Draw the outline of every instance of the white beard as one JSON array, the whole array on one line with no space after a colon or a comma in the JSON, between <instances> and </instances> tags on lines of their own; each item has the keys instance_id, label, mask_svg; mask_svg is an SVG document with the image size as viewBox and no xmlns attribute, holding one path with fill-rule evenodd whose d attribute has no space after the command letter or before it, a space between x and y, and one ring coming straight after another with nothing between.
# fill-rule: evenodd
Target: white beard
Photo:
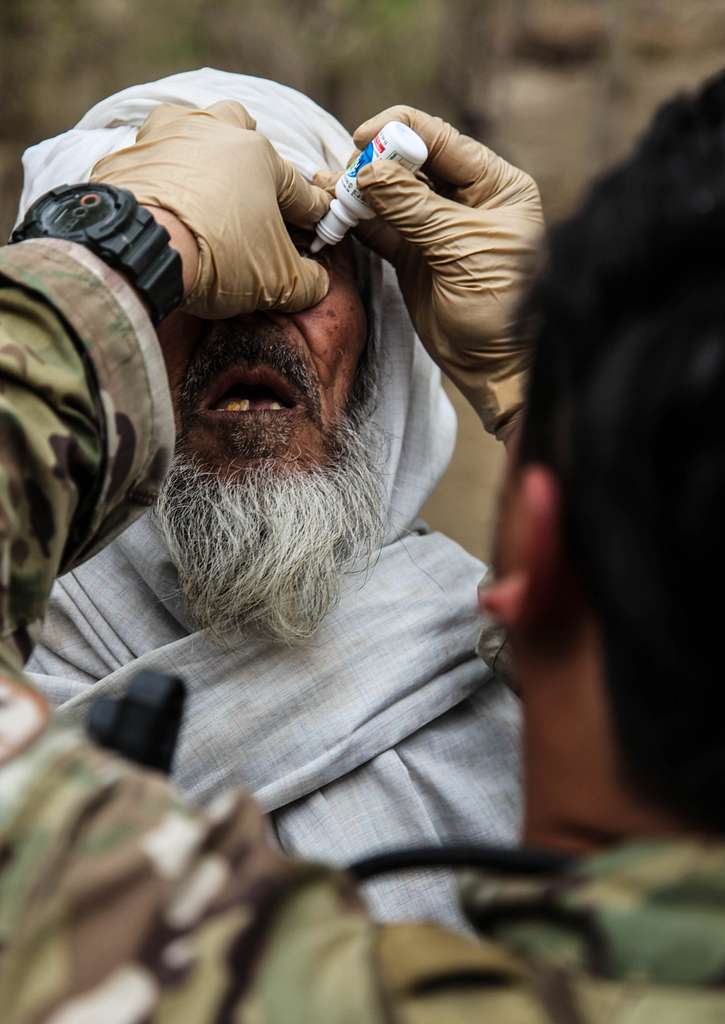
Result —
<instances>
[{"instance_id":1,"label":"white beard","mask_svg":"<svg viewBox=\"0 0 725 1024\"><path fill-rule=\"evenodd\" d=\"M192 618L222 647L229 648L244 635L257 634L292 646L311 636L338 599L344 573L366 570L381 548L384 530L382 481L371 454L377 448L370 430L347 425L335 431L336 453L333 465L309 469L264 462L231 479L222 479L178 452L164 482L155 513L178 573L180 587Z\"/></svg>"}]
</instances>

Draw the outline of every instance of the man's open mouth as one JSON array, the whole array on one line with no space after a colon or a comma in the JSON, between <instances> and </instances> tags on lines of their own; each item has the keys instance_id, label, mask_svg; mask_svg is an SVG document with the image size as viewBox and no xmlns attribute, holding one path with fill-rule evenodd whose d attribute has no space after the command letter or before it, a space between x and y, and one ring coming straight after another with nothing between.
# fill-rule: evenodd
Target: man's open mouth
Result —
<instances>
[{"instance_id":1,"label":"man's open mouth","mask_svg":"<svg viewBox=\"0 0 725 1024\"><path fill-rule=\"evenodd\" d=\"M201 412L242 413L269 412L278 413L289 412L301 405L301 397L287 380L269 367L245 368L236 367L229 370L216 378L201 403Z\"/></svg>"}]
</instances>

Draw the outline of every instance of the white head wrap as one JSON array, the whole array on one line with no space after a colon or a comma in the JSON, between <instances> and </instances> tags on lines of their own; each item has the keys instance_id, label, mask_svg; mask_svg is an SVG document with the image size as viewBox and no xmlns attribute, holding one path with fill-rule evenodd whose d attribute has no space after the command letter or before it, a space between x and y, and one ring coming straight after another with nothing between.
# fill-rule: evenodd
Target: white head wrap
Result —
<instances>
[{"instance_id":1,"label":"white head wrap","mask_svg":"<svg viewBox=\"0 0 725 1024\"><path fill-rule=\"evenodd\" d=\"M340 603L307 646L292 650L259 640L246 641L233 653L222 653L190 625L178 597L174 569L152 523L145 516L110 546L57 584L43 639L30 663L39 686L65 716L81 717L97 697L123 693L134 674L144 667L182 674L190 689L185 728L176 761L175 780L195 797L206 797L234 782L250 788L271 813L282 844L307 855L345 861L391 843L435 842L447 838L512 839L518 810L516 713L512 700L473 653L478 631L474 589L485 568L447 538L429 531L416 517L449 461L455 438L455 416L441 386L440 374L414 335L391 268L370 256L371 312L380 358L377 424L385 438L388 528L382 555L365 583L350 578ZM21 215L35 198L59 184L84 180L100 157L134 142L136 130L157 103L172 102L202 108L224 98L242 102L280 153L310 177L318 167L342 168L353 146L351 138L337 121L302 94L272 81L206 69L127 89L94 106L71 131L27 150ZM442 915L443 890L437 881L424 891L399 878L377 887L378 909L388 915Z\"/></svg>"}]
</instances>

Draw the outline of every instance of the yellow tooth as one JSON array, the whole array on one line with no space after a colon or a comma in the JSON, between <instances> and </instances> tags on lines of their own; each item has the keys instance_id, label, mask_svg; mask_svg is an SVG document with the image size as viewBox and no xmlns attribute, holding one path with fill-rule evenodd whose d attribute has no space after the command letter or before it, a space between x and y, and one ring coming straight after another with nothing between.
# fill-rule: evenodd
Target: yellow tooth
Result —
<instances>
[{"instance_id":1,"label":"yellow tooth","mask_svg":"<svg viewBox=\"0 0 725 1024\"><path fill-rule=\"evenodd\" d=\"M269 408L275 410L281 409L282 405L276 401L272 401L270 404Z\"/></svg>"},{"instance_id":2,"label":"yellow tooth","mask_svg":"<svg viewBox=\"0 0 725 1024\"><path fill-rule=\"evenodd\" d=\"M249 400L244 399L240 400L232 400L225 404L223 408L227 411L239 412L244 411L248 411L250 404Z\"/></svg>"}]
</instances>

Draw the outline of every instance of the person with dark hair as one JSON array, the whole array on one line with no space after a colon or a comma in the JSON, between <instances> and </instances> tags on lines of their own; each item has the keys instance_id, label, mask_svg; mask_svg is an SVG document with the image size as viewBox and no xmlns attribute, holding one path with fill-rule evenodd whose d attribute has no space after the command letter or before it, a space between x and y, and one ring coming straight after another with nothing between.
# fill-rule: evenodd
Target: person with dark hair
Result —
<instances>
[{"instance_id":1,"label":"person with dark hair","mask_svg":"<svg viewBox=\"0 0 725 1024\"><path fill-rule=\"evenodd\" d=\"M557 813L573 840L628 834L627 820L640 832L692 829L718 833L725 827L725 731L719 643L721 603L712 585L725 565L725 430L722 413L725 396L725 309L722 285L722 242L725 225L725 76L719 76L693 98L680 97L662 109L630 158L598 183L578 213L550 235L548 267L528 299L537 324L528 409L501 527L497 565L501 583L483 601L507 625L521 627L548 679L544 690L520 678L530 714L539 699L555 702L554 664L574 668L560 707L574 714L580 701L598 702L601 718L575 717L579 744L609 734L608 778L592 756L582 759L577 771L581 816L574 813L572 787L556 776L557 757L546 761L546 773L532 765L531 787L545 774L547 788L560 790L564 802ZM521 558L531 561L527 584L512 588ZM644 811L646 824L637 825L636 810Z\"/></svg>"},{"instance_id":2,"label":"person with dark hair","mask_svg":"<svg viewBox=\"0 0 725 1024\"><path fill-rule=\"evenodd\" d=\"M395 264L408 307L422 338L474 399L473 352L480 353L495 387L497 361L522 336L533 338L535 356L525 420L513 449L497 534L495 580L481 592L481 603L509 633L524 716L526 818L521 848L398 851L352 868L358 879L407 864L485 864L462 888L462 902L478 940L429 924L373 924L346 874L288 859L271 846L263 817L245 796L220 798L204 812L190 810L159 780L97 750L63 727L45 727L43 705L22 680L19 665L30 641L18 610L49 581L29 579L17 510L25 493L32 511L32 555L78 543L71 512L50 522L42 497L49 489L72 506L78 481L99 464L93 405L57 278L116 314L115 344L133 348L128 287L111 279L100 289L50 247L0 253L1 272L15 284L2 295L4 324L37 350L6 344L0 355L18 368L4 395L9 438L21 438L27 402L62 425L60 436L30 431L32 464L51 467L34 489L24 462L4 452L9 482L2 491L11 588L4 591L6 640L0 713L0 836L0 999L10 1024L251 1020L319 1024L451 1024L471 1020L505 1024L710 1024L725 1018L725 835L720 809L725 739L719 683L718 604L705 578L723 569L719 520L725 512L725 452L717 419L724 378L725 318L720 298L718 233L725 205L725 76L664 109L630 159L596 185L580 212L551 235L546 268L532 286L516 339L505 303L490 303L496 282L525 266L519 199L532 180L505 176L506 164L441 121L406 107L394 111L424 137L430 151L429 175L454 187L437 192L395 164L372 164L359 180L380 221L366 238ZM109 447L116 493L128 494L135 472L159 477L150 416L135 413L143 445ZM73 390L50 386L53 366L75 370ZM364 143L378 124L374 118L355 137ZM104 362L84 348L87 370Z\"/></svg>"}]
</instances>

